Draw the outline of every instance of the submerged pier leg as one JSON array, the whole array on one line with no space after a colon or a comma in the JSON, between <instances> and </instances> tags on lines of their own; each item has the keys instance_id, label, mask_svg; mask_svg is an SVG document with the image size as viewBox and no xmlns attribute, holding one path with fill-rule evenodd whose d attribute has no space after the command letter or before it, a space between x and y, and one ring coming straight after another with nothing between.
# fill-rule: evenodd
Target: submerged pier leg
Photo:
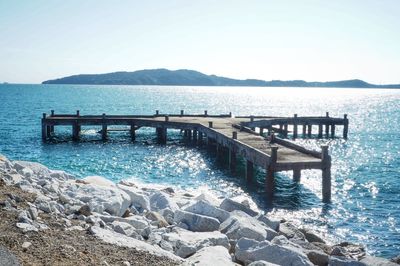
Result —
<instances>
[{"instance_id":1,"label":"submerged pier leg","mask_svg":"<svg viewBox=\"0 0 400 266\"><path fill-rule=\"evenodd\" d=\"M288 135L288 124L284 124L284 136L287 137Z\"/></svg>"},{"instance_id":2,"label":"submerged pier leg","mask_svg":"<svg viewBox=\"0 0 400 266\"><path fill-rule=\"evenodd\" d=\"M335 124L332 124L331 127L331 138L334 138L335 136Z\"/></svg>"},{"instance_id":3,"label":"submerged pier leg","mask_svg":"<svg viewBox=\"0 0 400 266\"><path fill-rule=\"evenodd\" d=\"M297 114L294 114L294 118L293 131L293 139L296 139L298 135L298 129Z\"/></svg>"},{"instance_id":4,"label":"submerged pier leg","mask_svg":"<svg viewBox=\"0 0 400 266\"><path fill-rule=\"evenodd\" d=\"M307 133L309 138L311 137L312 133L312 125L310 124L307 126L308 128L307 127L308 131Z\"/></svg>"},{"instance_id":5,"label":"submerged pier leg","mask_svg":"<svg viewBox=\"0 0 400 266\"><path fill-rule=\"evenodd\" d=\"M51 126L49 125L47 126L46 127L46 133L48 137L51 137Z\"/></svg>"},{"instance_id":6,"label":"submerged pier leg","mask_svg":"<svg viewBox=\"0 0 400 266\"><path fill-rule=\"evenodd\" d=\"M80 129L78 124L76 122L72 127L72 132L73 140L77 141L78 139L79 141L80 133Z\"/></svg>"},{"instance_id":7,"label":"submerged pier leg","mask_svg":"<svg viewBox=\"0 0 400 266\"><path fill-rule=\"evenodd\" d=\"M199 131L198 134L198 138L197 143L200 147L203 143L203 133Z\"/></svg>"},{"instance_id":8,"label":"submerged pier leg","mask_svg":"<svg viewBox=\"0 0 400 266\"><path fill-rule=\"evenodd\" d=\"M307 136L306 135L306 126L308 125L304 124L303 125L302 130L303 128L302 133L303 137Z\"/></svg>"},{"instance_id":9,"label":"submerged pier leg","mask_svg":"<svg viewBox=\"0 0 400 266\"><path fill-rule=\"evenodd\" d=\"M325 133L326 137L329 137L329 124L326 124L325 127Z\"/></svg>"},{"instance_id":10,"label":"submerged pier leg","mask_svg":"<svg viewBox=\"0 0 400 266\"><path fill-rule=\"evenodd\" d=\"M135 126L136 125L132 124L130 126L130 132L131 140L134 141L135 141L136 137L136 133Z\"/></svg>"},{"instance_id":11,"label":"submerged pier leg","mask_svg":"<svg viewBox=\"0 0 400 266\"><path fill-rule=\"evenodd\" d=\"M198 135L198 131L197 130L193 130L193 142L197 144Z\"/></svg>"},{"instance_id":12,"label":"submerged pier leg","mask_svg":"<svg viewBox=\"0 0 400 266\"><path fill-rule=\"evenodd\" d=\"M301 169L293 169L293 181L298 182L300 182L301 178Z\"/></svg>"},{"instance_id":13,"label":"submerged pier leg","mask_svg":"<svg viewBox=\"0 0 400 266\"><path fill-rule=\"evenodd\" d=\"M105 141L107 140L107 130L106 115L104 112L102 115L103 122L102 123L102 140Z\"/></svg>"},{"instance_id":14,"label":"submerged pier leg","mask_svg":"<svg viewBox=\"0 0 400 266\"><path fill-rule=\"evenodd\" d=\"M267 194L267 198L268 198L272 199L275 189L275 167L277 160L278 154L277 156L278 147L274 147L271 147L271 155L269 164L267 167L266 171L267 173L265 183L265 190Z\"/></svg>"},{"instance_id":15,"label":"submerged pier leg","mask_svg":"<svg viewBox=\"0 0 400 266\"><path fill-rule=\"evenodd\" d=\"M233 149L229 149L229 167L231 172L235 172L236 170L236 153Z\"/></svg>"},{"instance_id":16,"label":"submerged pier leg","mask_svg":"<svg viewBox=\"0 0 400 266\"><path fill-rule=\"evenodd\" d=\"M167 138L167 129L164 127L157 127L156 130L157 136L157 140L159 144L166 144Z\"/></svg>"},{"instance_id":17,"label":"submerged pier leg","mask_svg":"<svg viewBox=\"0 0 400 266\"><path fill-rule=\"evenodd\" d=\"M323 125L322 124L318 124L318 138L322 138L323 132Z\"/></svg>"},{"instance_id":18,"label":"submerged pier leg","mask_svg":"<svg viewBox=\"0 0 400 266\"><path fill-rule=\"evenodd\" d=\"M260 136L263 136L264 132L263 133L264 129L265 128L260 128L260 133L259 131Z\"/></svg>"},{"instance_id":19,"label":"submerged pier leg","mask_svg":"<svg viewBox=\"0 0 400 266\"><path fill-rule=\"evenodd\" d=\"M248 160L246 160L246 179L248 183L252 182L254 173L254 166L252 162Z\"/></svg>"},{"instance_id":20,"label":"submerged pier leg","mask_svg":"<svg viewBox=\"0 0 400 266\"><path fill-rule=\"evenodd\" d=\"M46 126L47 126L45 122L46 117L46 113L43 113L43 116L41 121L42 127L41 134L42 132L42 139L44 142L47 138L47 133Z\"/></svg>"},{"instance_id":21,"label":"submerged pier leg","mask_svg":"<svg viewBox=\"0 0 400 266\"><path fill-rule=\"evenodd\" d=\"M323 145L322 147L321 145L322 153L322 201L326 203L331 201L331 158L328 152L328 147L327 145Z\"/></svg>"},{"instance_id":22,"label":"submerged pier leg","mask_svg":"<svg viewBox=\"0 0 400 266\"><path fill-rule=\"evenodd\" d=\"M348 126L349 122L347 118L347 114L344 114L344 119L343 134L343 138L346 139L348 138Z\"/></svg>"}]
</instances>

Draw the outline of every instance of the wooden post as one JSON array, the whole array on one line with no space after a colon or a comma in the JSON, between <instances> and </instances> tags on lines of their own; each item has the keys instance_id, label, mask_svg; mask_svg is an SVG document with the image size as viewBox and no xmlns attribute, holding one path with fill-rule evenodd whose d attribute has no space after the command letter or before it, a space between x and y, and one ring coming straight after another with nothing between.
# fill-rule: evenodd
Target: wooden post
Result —
<instances>
[{"instance_id":1,"label":"wooden post","mask_svg":"<svg viewBox=\"0 0 400 266\"><path fill-rule=\"evenodd\" d=\"M335 136L335 124L332 124L331 127L331 137L334 138Z\"/></svg>"},{"instance_id":2,"label":"wooden post","mask_svg":"<svg viewBox=\"0 0 400 266\"><path fill-rule=\"evenodd\" d=\"M80 116L80 111L78 109L76 112L76 116L80 117L78 116Z\"/></svg>"},{"instance_id":3,"label":"wooden post","mask_svg":"<svg viewBox=\"0 0 400 266\"><path fill-rule=\"evenodd\" d=\"M192 139L192 131L190 130L188 130L188 141L191 141Z\"/></svg>"},{"instance_id":4,"label":"wooden post","mask_svg":"<svg viewBox=\"0 0 400 266\"><path fill-rule=\"evenodd\" d=\"M296 182L300 182L301 176L301 170L300 168L297 168L293 169L293 180Z\"/></svg>"},{"instance_id":5,"label":"wooden post","mask_svg":"<svg viewBox=\"0 0 400 266\"><path fill-rule=\"evenodd\" d=\"M269 125L268 128L268 134L267 132L268 136L271 136L272 132L272 125Z\"/></svg>"},{"instance_id":6,"label":"wooden post","mask_svg":"<svg viewBox=\"0 0 400 266\"><path fill-rule=\"evenodd\" d=\"M210 121L207 123L209 124L209 128L213 128L213 123L214 122Z\"/></svg>"},{"instance_id":7,"label":"wooden post","mask_svg":"<svg viewBox=\"0 0 400 266\"><path fill-rule=\"evenodd\" d=\"M44 142L47 138L47 133L45 120L46 118L46 113L43 113L42 119L41 123L42 121L42 139Z\"/></svg>"},{"instance_id":8,"label":"wooden post","mask_svg":"<svg viewBox=\"0 0 400 266\"><path fill-rule=\"evenodd\" d=\"M50 125L49 127L51 128L49 128L50 134L48 134L49 137L51 133L52 135L54 132L54 125ZM53 110L51 110L51 115L49 116L54 117L55 115L55 111Z\"/></svg>"},{"instance_id":9,"label":"wooden post","mask_svg":"<svg viewBox=\"0 0 400 266\"><path fill-rule=\"evenodd\" d=\"M107 140L107 130L106 115L104 112L102 115L103 122L102 120L102 139L103 141Z\"/></svg>"},{"instance_id":10,"label":"wooden post","mask_svg":"<svg viewBox=\"0 0 400 266\"><path fill-rule=\"evenodd\" d=\"M284 136L287 137L288 135L288 124L286 124L288 123L284 124Z\"/></svg>"},{"instance_id":11,"label":"wooden post","mask_svg":"<svg viewBox=\"0 0 400 266\"><path fill-rule=\"evenodd\" d=\"M302 133L303 137L307 136L306 135L306 126L308 125L304 124L303 125L302 130L303 128Z\"/></svg>"},{"instance_id":12,"label":"wooden post","mask_svg":"<svg viewBox=\"0 0 400 266\"><path fill-rule=\"evenodd\" d=\"M167 114L165 117L165 122L168 122L169 120L169 116Z\"/></svg>"},{"instance_id":13,"label":"wooden post","mask_svg":"<svg viewBox=\"0 0 400 266\"><path fill-rule=\"evenodd\" d=\"M261 135L259 136L263 136L264 133L263 132L264 128L261 127L260 130L259 134Z\"/></svg>"},{"instance_id":14,"label":"wooden post","mask_svg":"<svg viewBox=\"0 0 400 266\"><path fill-rule=\"evenodd\" d=\"M347 116L347 114L344 114L344 121L343 134L343 138L346 139L348 138L348 126L349 122Z\"/></svg>"},{"instance_id":15,"label":"wooden post","mask_svg":"<svg viewBox=\"0 0 400 266\"><path fill-rule=\"evenodd\" d=\"M130 130L131 140L134 141L135 141L136 137L136 134L135 125L133 122L130 126Z\"/></svg>"},{"instance_id":16,"label":"wooden post","mask_svg":"<svg viewBox=\"0 0 400 266\"><path fill-rule=\"evenodd\" d=\"M331 198L331 158L328 152L328 146L326 145L322 145L324 146L321 146L322 151L322 155L321 159L322 163L322 199L324 203L330 202Z\"/></svg>"},{"instance_id":17,"label":"wooden post","mask_svg":"<svg viewBox=\"0 0 400 266\"><path fill-rule=\"evenodd\" d=\"M246 179L248 183L252 182L254 173L254 166L252 162L248 160L246 160Z\"/></svg>"},{"instance_id":18,"label":"wooden post","mask_svg":"<svg viewBox=\"0 0 400 266\"><path fill-rule=\"evenodd\" d=\"M326 112L326 117L329 117L329 112Z\"/></svg>"},{"instance_id":19,"label":"wooden post","mask_svg":"<svg viewBox=\"0 0 400 266\"><path fill-rule=\"evenodd\" d=\"M229 117L233 117L232 112L229 112Z\"/></svg>"},{"instance_id":20,"label":"wooden post","mask_svg":"<svg viewBox=\"0 0 400 266\"><path fill-rule=\"evenodd\" d=\"M229 149L229 167L231 171L231 172L235 172L236 168L236 153L233 149Z\"/></svg>"},{"instance_id":21,"label":"wooden post","mask_svg":"<svg viewBox=\"0 0 400 266\"><path fill-rule=\"evenodd\" d=\"M188 138L189 133L187 129L185 129L184 132L184 139L187 140Z\"/></svg>"},{"instance_id":22,"label":"wooden post","mask_svg":"<svg viewBox=\"0 0 400 266\"><path fill-rule=\"evenodd\" d=\"M77 122L75 122L72 127L73 140L75 141L79 140L79 134L80 132L79 127Z\"/></svg>"},{"instance_id":23,"label":"wooden post","mask_svg":"<svg viewBox=\"0 0 400 266\"><path fill-rule=\"evenodd\" d=\"M318 124L318 138L322 138L323 132L323 125L322 124Z\"/></svg>"},{"instance_id":24,"label":"wooden post","mask_svg":"<svg viewBox=\"0 0 400 266\"><path fill-rule=\"evenodd\" d=\"M159 110L156 110L156 114L154 115L158 116L159 114Z\"/></svg>"},{"instance_id":25,"label":"wooden post","mask_svg":"<svg viewBox=\"0 0 400 266\"><path fill-rule=\"evenodd\" d=\"M274 175L275 171L275 167L277 160L277 154L278 148L277 146L273 146L272 148L271 146L271 154L270 161L267 167L267 174L265 182L265 188L267 195L268 198L272 198L274 193L275 187L275 180Z\"/></svg>"},{"instance_id":26,"label":"wooden post","mask_svg":"<svg viewBox=\"0 0 400 266\"><path fill-rule=\"evenodd\" d=\"M250 117L250 122L254 122L254 117L252 114ZM253 127L250 128L252 129L250 130L255 131L255 128Z\"/></svg>"},{"instance_id":27,"label":"wooden post","mask_svg":"<svg viewBox=\"0 0 400 266\"><path fill-rule=\"evenodd\" d=\"M48 125L46 127L46 133L48 137L51 137L51 127L52 126Z\"/></svg>"},{"instance_id":28,"label":"wooden post","mask_svg":"<svg viewBox=\"0 0 400 266\"><path fill-rule=\"evenodd\" d=\"M54 110L51 110L51 116L53 117L55 114Z\"/></svg>"},{"instance_id":29,"label":"wooden post","mask_svg":"<svg viewBox=\"0 0 400 266\"><path fill-rule=\"evenodd\" d=\"M325 126L325 133L326 137L329 137L329 126L328 122Z\"/></svg>"},{"instance_id":30,"label":"wooden post","mask_svg":"<svg viewBox=\"0 0 400 266\"><path fill-rule=\"evenodd\" d=\"M281 132L283 128L283 124L279 124L279 129Z\"/></svg>"},{"instance_id":31,"label":"wooden post","mask_svg":"<svg viewBox=\"0 0 400 266\"><path fill-rule=\"evenodd\" d=\"M216 141L216 160L219 161L221 159L223 151L222 149L224 148Z\"/></svg>"},{"instance_id":32,"label":"wooden post","mask_svg":"<svg viewBox=\"0 0 400 266\"><path fill-rule=\"evenodd\" d=\"M193 133L193 138L192 138L195 143L196 143L198 138L196 137L198 137L198 133L197 130L194 129L192 133Z\"/></svg>"},{"instance_id":33,"label":"wooden post","mask_svg":"<svg viewBox=\"0 0 400 266\"><path fill-rule=\"evenodd\" d=\"M203 143L203 133L199 131L198 134L198 144L200 147Z\"/></svg>"},{"instance_id":34,"label":"wooden post","mask_svg":"<svg viewBox=\"0 0 400 266\"><path fill-rule=\"evenodd\" d=\"M78 136L80 134L81 128L80 124L79 123L78 119L77 120L77 126ZM79 118L80 114L80 111L78 110L77 109L76 114L77 118Z\"/></svg>"},{"instance_id":35,"label":"wooden post","mask_svg":"<svg viewBox=\"0 0 400 266\"><path fill-rule=\"evenodd\" d=\"M183 116L184 114L184 110L181 110L180 112L180 116Z\"/></svg>"},{"instance_id":36,"label":"wooden post","mask_svg":"<svg viewBox=\"0 0 400 266\"><path fill-rule=\"evenodd\" d=\"M308 132L308 137L311 137L312 133L312 125L310 124L308 124L308 130L307 134Z\"/></svg>"},{"instance_id":37,"label":"wooden post","mask_svg":"<svg viewBox=\"0 0 400 266\"><path fill-rule=\"evenodd\" d=\"M294 127L293 132L293 139L297 138L298 133L297 118L297 114L294 114L294 118L293 127Z\"/></svg>"},{"instance_id":38,"label":"wooden post","mask_svg":"<svg viewBox=\"0 0 400 266\"><path fill-rule=\"evenodd\" d=\"M204 116L208 116L208 111L206 110L204 110Z\"/></svg>"}]
</instances>

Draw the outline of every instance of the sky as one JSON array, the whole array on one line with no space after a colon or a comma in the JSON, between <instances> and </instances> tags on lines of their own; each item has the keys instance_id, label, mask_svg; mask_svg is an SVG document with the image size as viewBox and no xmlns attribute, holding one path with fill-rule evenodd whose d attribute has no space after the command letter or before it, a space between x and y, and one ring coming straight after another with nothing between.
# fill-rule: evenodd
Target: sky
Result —
<instances>
[{"instance_id":1,"label":"sky","mask_svg":"<svg viewBox=\"0 0 400 266\"><path fill-rule=\"evenodd\" d=\"M0 0L0 82L27 83L39 83L45 80L72 75L159 68L178 69L192 69L205 73L241 79L252 78L267 80L286 80L327 81L351 79L359 79L378 84L400 83L400 0L279 0L274 1L264 0L203 0L199 1L175 0L119 1L81 0L18 0Z\"/></svg>"}]
</instances>

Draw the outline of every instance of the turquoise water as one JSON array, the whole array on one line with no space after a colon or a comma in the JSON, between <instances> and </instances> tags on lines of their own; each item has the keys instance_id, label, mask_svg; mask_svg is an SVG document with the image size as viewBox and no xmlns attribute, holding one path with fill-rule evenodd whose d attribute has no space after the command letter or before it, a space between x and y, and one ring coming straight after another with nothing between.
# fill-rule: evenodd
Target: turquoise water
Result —
<instances>
[{"instance_id":1,"label":"turquoise water","mask_svg":"<svg viewBox=\"0 0 400 266\"><path fill-rule=\"evenodd\" d=\"M365 244L371 254L392 258L400 252L400 91L394 90L303 88L173 87L131 86L14 85L0 85L0 152L12 159L37 161L55 169L61 169L81 177L89 175L101 175L116 181L127 178L131 178L147 182L169 184L185 188L197 188L210 189L223 195L249 194L262 208L270 210L277 215L306 223L333 241L347 240ZM142 129L137 132L137 142L131 143L126 132L110 133L110 141L102 143L94 128L83 128L83 141L77 143L71 142L71 130L67 128L56 128L57 140L52 143L41 143L40 120L43 112L49 113L52 108L58 113L73 113L78 109L84 114L153 114L156 109L166 113L178 113L182 108L188 113L202 113L207 109L210 114L232 113L236 115L279 115L290 116L296 113L300 115L324 115L327 110L333 116L342 116L347 113L350 120L349 141L338 138L333 140L297 140L302 144L316 149L322 144L329 144L333 159L332 173L333 177L333 200L331 204L321 204L321 173L317 171L303 171L301 185L291 182L291 173L279 173L277 180L277 193L273 203L263 201L262 186L246 186L243 179L243 167L233 177L223 164L215 162L215 155L210 151L184 145L178 131L169 132L169 145L145 144L144 140L155 139L154 129ZM264 175L261 170L256 173L260 184ZM339 128L337 135L342 135Z\"/></svg>"}]
</instances>

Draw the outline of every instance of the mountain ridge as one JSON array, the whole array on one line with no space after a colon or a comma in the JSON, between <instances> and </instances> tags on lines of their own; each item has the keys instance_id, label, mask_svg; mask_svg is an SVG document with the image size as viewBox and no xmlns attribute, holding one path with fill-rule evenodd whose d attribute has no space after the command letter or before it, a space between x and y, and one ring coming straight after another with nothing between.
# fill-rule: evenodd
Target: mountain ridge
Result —
<instances>
[{"instance_id":1,"label":"mountain ridge","mask_svg":"<svg viewBox=\"0 0 400 266\"><path fill-rule=\"evenodd\" d=\"M69 84L102 85L159 85L182 86L243 86L266 87L327 87L350 88L400 88L400 84L393 84L381 85L371 84L359 79L345 80L337 81L319 82L315 81L309 82L302 80L274 80L268 81L257 79L236 79L214 75L207 75L197 71L185 69L175 70L161 69L147 69L130 72L122 71L100 74L81 74L64 77L56 79L43 81L42 84Z\"/></svg>"}]
</instances>

